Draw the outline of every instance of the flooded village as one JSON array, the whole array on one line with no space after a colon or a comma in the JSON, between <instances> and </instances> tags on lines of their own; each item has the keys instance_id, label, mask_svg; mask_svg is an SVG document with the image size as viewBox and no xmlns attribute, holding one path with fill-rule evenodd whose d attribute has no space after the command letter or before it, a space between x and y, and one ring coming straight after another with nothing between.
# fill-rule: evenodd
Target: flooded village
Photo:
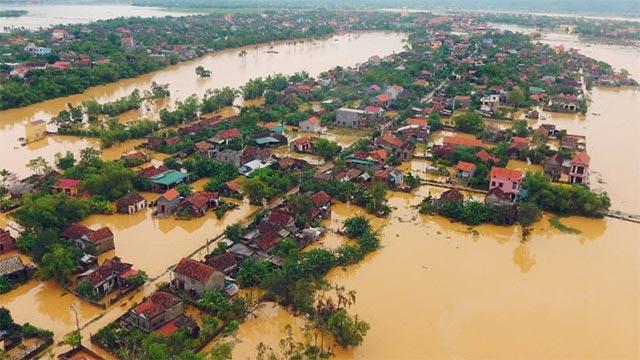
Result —
<instances>
[{"instance_id":1,"label":"flooded village","mask_svg":"<svg viewBox=\"0 0 640 360\"><path fill-rule=\"evenodd\" d=\"M348 23L372 30L376 21L385 21L384 31L358 31L344 25L344 14L324 18L330 36L287 40L217 50L133 78L89 88L81 93L0 111L4 193L0 215L0 305L12 318L1 337L10 359L60 355L60 358L256 358L259 354L281 354L282 340L311 358L635 358L640 355L640 196L635 191L639 155L633 109L640 109L638 47L590 43L564 34L488 24L472 16L438 16L427 13L348 16ZM135 36L144 30L133 25L118 27L118 37L136 42L135 50L148 49ZM269 25L296 29L301 18L317 16L294 12ZM212 15L226 27L244 23L231 15Z\"/></svg>"}]
</instances>

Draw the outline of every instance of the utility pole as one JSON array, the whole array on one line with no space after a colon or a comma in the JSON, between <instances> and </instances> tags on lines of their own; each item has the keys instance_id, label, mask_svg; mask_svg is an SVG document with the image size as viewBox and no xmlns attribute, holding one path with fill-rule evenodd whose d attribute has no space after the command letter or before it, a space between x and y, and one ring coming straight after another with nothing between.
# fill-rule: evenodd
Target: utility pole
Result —
<instances>
[{"instance_id":1,"label":"utility pole","mask_svg":"<svg viewBox=\"0 0 640 360\"><path fill-rule=\"evenodd\" d=\"M76 326L77 335L79 339L80 344L81 343L80 330L79 320L78 316L78 312L75 306L76 305L71 305L71 309L74 313L75 314ZM71 346L75 349L76 348L75 344Z\"/></svg>"}]
</instances>

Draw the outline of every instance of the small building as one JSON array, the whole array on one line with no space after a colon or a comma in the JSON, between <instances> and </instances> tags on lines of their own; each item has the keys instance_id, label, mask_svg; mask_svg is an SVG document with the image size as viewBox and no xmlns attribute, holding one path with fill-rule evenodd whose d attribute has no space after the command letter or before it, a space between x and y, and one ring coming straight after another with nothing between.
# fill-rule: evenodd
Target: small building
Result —
<instances>
[{"instance_id":1,"label":"small building","mask_svg":"<svg viewBox=\"0 0 640 360\"><path fill-rule=\"evenodd\" d=\"M500 160L498 158L489 154L486 150L483 149L474 154L479 159L484 163L489 163L491 162L496 163Z\"/></svg>"},{"instance_id":2,"label":"small building","mask_svg":"<svg viewBox=\"0 0 640 360\"><path fill-rule=\"evenodd\" d=\"M336 110L336 125L339 126L351 128L361 128L365 126L367 122L365 112L362 110L346 108L341 108Z\"/></svg>"},{"instance_id":3,"label":"small building","mask_svg":"<svg viewBox=\"0 0 640 360\"><path fill-rule=\"evenodd\" d=\"M128 277L135 274L137 272L132 271L132 264L122 262L119 257L113 257L113 258L105 260L102 265L91 271L81 275L78 278L78 283L86 282L92 286L96 294L101 298L109 293L117 287L124 286Z\"/></svg>"},{"instance_id":4,"label":"small building","mask_svg":"<svg viewBox=\"0 0 640 360\"><path fill-rule=\"evenodd\" d=\"M411 143L403 141L391 134L385 134L375 139L377 147L378 146L390 153L393 157L394 156L401 161L410 160L413 156L414 151L416 146Z\"/></svg>"},{"instance_id":5,"label":"small building","mask_svg":"<svg viewBox=\"0 0 640 360\"><path fill-rule=\"evenodd\" d=\"M182 183L184 183L189 176L189 174L174 170L169 170L151 178L152 190L156 192L161 192L166 191Z\"/></svg>"},{"instance_id":6,"label":"small building","mask_svg":"<svg viewBox=\"0 0 640 360\"><path fill-rule=\"evenodd\" d=\"M2 229L0 229L0 254L2 254L10 252L16 250L16 242L8 230Z\"/></svg>"},{"instance_id":7,"label":"small building","mask_svg":"<svg viewBox=\"0 0 640 360\"><path fill-rule=\"evenodd\" d=\"M63 237L75 243L79 248L83 249L89 246L95 247L97 253L100 254L115 248L114 239L114 235L108 227L104 227L97 230L94 230L79 224L70 224L62 233Z\"/></svg>"},{"instance_id":8,"label":"small building","mask_svg":"<svg viewBox=\"0 0 640 360\"><path fill-rule=\"evenodd\" d=\"M496 187L489 190L485 196L484 202L486 205L499 206L510 206L512 203L512 197L510 194L506 193L499 187Z\"/></svg>"},{"instance_id":9,"label":"small building","mask_svg":"<svg viewBox=\"0 0 640 360\"><path fill-rule=\"evenodd\" d=\"M331 203L332 197L324 191L319 191L310 196L310 200L311 200L314 206L314 213L317 213L317 216L323 219L329 218L331 214Z\"/></svg>"},{"instance_id":10,"label":"small building","mask_svg":"<svg viewBox=\"0 0 640 360\"><path fill-rule=\"evenodd\" d=\"M306 132L317 133L321 133L323 130L321 124L321 122L319 118L315 116L312 116L306 120L301 121L298 125L301 131Z\"/></svg>"},{"instance_id":11,"label":"small building","mask_svg":"<svg viewBox=\"0 0 640 360\"><path fill-rule=\"evenodd\" d=\"M116 209L118 213L125 214L133 214L142 210L146 208L148 202L138 193L129 193L124 196L116 201Z\"/></svg>"},{"instance_id":12,"label":"small building","mask_svg":"<svg viewBox=\"0 0 640 360\"><path fill-rule=\"evenodd\" d=\"M314 144L317 138L313 137L301 137L294 140L290 143L291 150L296 152L303 153L314 153Z\"/></svg>"},{"instance_id":13,"label":"small building","mask_svg":"<svg viewBox=\"0 0 640 360\"><path fill-rule=\"evenodd\" d=\"M459 190L455 189L449 189L442 193L439 198L434 201L435 206L439 207L440 206L446 203L451 202L458 204L462 204L464 201L464 196Z\"/></svg>"},{"instance_id":14,"label":"small building","mask_svg":"<svg viewBox=\"0 0 640 360\"><path fill-rule=\"evenodd\" d=\"M180 203L177 210L182 215L187 215L191 217L203 217L209 209L217 207L219 204L219 195L217 192L203 191L198 191L185 197Z\"/></svg>"},{"instance_id":15,"label":"small building","mask_svg":"<svg viewBox=\"0 0 640 360\"><path fill-rule=\"evenodd\" d=\"M222 272L226 274L230 274L232 272L238 267L238 263L235 256L231 252L227 252L222 254L214 256L207 256L205 260L206 264L210 266L217 271Z\"/></svg>"},{"instance_id":16,"label":"small building","mask_svg":"<svg viewBox=\"0 0 640 360\"><path fill-rule=\"evenodd\" d=\"M224 287L224 282L225 274L206 264L189 258L183 258L175 267L172 271L173 275L173 279L172 283L177 289L186 291L193 296L198 296L207 291L214 289L222 290Z\"/></svg>"},{"instance_id":17,"label":"small building","mask_svg":"<svg viewBox=\"0 0 640 360\"><path fill-rule=\"evenodd\" d=\"M240 178L237 178L232 180L228 181L220 186L219 190L220 196L233 197L241 197L242 185Z\"/></svg>"},{"instance_id":18,"label":"small building","mask_svg":"<svg viewBox=\"0 0 640 360\"><path fill-rule=\"evenodd\" d=\"M219 144L227 144L231 141L236 139L240 139L242 136L239 129L235 128L231 128L231 129L222 130L217 133L211 140L211 142Z\"/></svg>"},{"instance_id":19,"label":"small building","mask_svg":"<svg viewBox=\"0 0 640 360\"><path fill-rule=\"evenodd\" d=\"M25 138L27 143L35 142L41 140L45 138L47 134L47 123L43 120L39 119L28 122L25 126L25 130L26 134Z\"/></svg>"},{"instance_id":20,"label":"small building","mask_svg":"<svg viewBox=\"0 0 640 360\"><path fill-rule=\"evenodd\" d=\"M180 193L174 188L168 190L156 200L156 213L159 215L169 216L173 214L177 209L180 202Z\"/></svg>"},{"instance_id":21,"label":"small building","mask_svg":"<svg viewBox=\"0 0 640 360\"><path fill-rule=\"evenodd\" d=\"M390 104L392 99L390 95L386 93L382 93L384 94L380 94L375 97L375 104L384 108L388 108Z\"/></svg>"},{"instance_id":22,"label":"small building","mask_svg":"<svg viewBox=\"0 0 640 360\"><path fill-rule=\"evenodd\" d=\"M443 146L450 147L454 149L459 148L465 148L482 147L482 141L478 139L460 136L445 136L443 140Z\"/></svg>"},{"instance_id":23,"label":"small building","mask_svg":"<svg viewBox=\"0 0 640 360\"><path fill-rule=\"evenodd\" d=\"M242 150L225 149L217 152L216 155L216 160L233 165L234 167L238 167L242 165L241 162L242 162L243 152Z\"/></svg>"},{"instance_id":24,"label":"small building","mask_svg":"<svg viewBox=\"0 0 640 360\"><path fill-rule=\"evenodd\" d=\"M72 179L66 179L62 178L64 179L59 179L57 183L55 184L53 188L56 193L63 193L68 196L77 197L79 192L80 180Z\"/></svg>"},{"instance_id":25,"label":"small building","mask_svg":"<svg viewBox=\"0 0 640 360\"><path fill-rule=\"evenodd\" d=\"M496 111L498 108L500 104L500 95L494 94L492 95L486 96L482 98L481 99L481 111L492 112Z\"/></svg>"},{"instance_id":26,"label":"small building","mask_svg":"<svg viewBox=\"0 0 640 360\"><path fill-rule=\"evenodd\" d=\"M517 196L520 191L523 178L523 174L521 170L508 169L495 166L491 168L489 176L490 176L489 190L495 188L499 188L511 197L511 201L515 201Z\"/></svg>"},{"instance_id":27,"label":"small building","mask_svg":"<svg viewBox=\"0 0 640 360\"><path fill-rule=\"evenodd\" d=\"M31 43L24 48L24 51L37 56L44 56L48 55L52 53L52 49L47 47L43 47L35 46L35 44Z\"/></svg>"},{"instance_id":28,"label":"small building","mask_svg":"<svg viewBox=\"0 0 640 360\"><path fill-rule=\"evenodd\" d=\"M141 303L129 310L126 320L128 323L148 333L157 329L163 325L173 320L184 313L184 304L179 298L167 292L161 291L156 291Z\"/></svg>"},{"instance_id":29,"label":"small building","mask_svg":"<svg viewBox=\"0 0 640 360\"><path fill-rule=\"evenodd\" d=\"M213 145L205 141L197 142L194 146L196 153L200 155L202 158L209 159L213 158L215 155L215 149Z\"/></svg>"},{"instance_id":30,"label":"small building","mask_svg":"<svg viewBox=\"0 0 640 360\"><path fill-rule=\"evenodd\" d=\"M271 160L265 161L260 159L256 159L246 163L239 167L238 171L243 175L248 176L255 171L263 168L268 167L273 163Z\"/></svg>"},{"instance_id":31,"label":"small building","mask_svg":"<svg viewBox=\"0 0 640 360\"><path fill-rule=\"evenodd\" d=\"M457 173L457 177L464 180L468 180L468 179L472 178L475 173L476 169L476 165L472 163L469 162L459 161L456 166Z\"/></svg>"},{"instance_id":32,"label":"small building","mask_svg":"<svg viewBox=\"0 0 640 360\"><path fill-rule=\"evenodd\" d=\"M569 182L573 184L589 184L589 169L590 159L589 155L585 152L579 152L571 159L570 163L571 167L569 171Z\"/></svg>"}]
</instances>

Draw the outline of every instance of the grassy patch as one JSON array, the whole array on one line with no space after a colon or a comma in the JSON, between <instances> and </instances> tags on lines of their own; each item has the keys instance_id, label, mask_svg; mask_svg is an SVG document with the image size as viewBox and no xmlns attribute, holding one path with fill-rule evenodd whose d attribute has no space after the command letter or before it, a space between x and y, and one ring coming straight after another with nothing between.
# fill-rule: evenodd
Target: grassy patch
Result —
<instances>
[{"instance_id":1,"label":"grassy patch","mask_svg":"<svg viewBox=\"0 0 640 360\"><path fill-rule=\"evenodd\" d=\"M549 223L554 227L562 232L566 233L575 234L581 234L582 232L581 230L571 227L561 223L561 219L559 216L555 216L550 219L549 218Z\"/></svg>"}]
</instances>

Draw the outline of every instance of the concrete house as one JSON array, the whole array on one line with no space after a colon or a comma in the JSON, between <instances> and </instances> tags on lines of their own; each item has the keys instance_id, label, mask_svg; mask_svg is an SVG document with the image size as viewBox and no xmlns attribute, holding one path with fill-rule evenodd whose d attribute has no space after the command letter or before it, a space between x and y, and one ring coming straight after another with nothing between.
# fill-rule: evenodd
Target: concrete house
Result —
<instances>
[{"instance_id":1,"label":"concrete house","mask_svg":"<svg viewBox=\"0 0 640 360\"><path fill-rule=\"evenodd\" d=\"M321 133L323 130L321 124L321 122L319 118L315 116L311 116L306 120L304 120L299 123L299 127L301 131L306 132L317 133Z\"/></svg>"},{"instance_id":2,"label":"concrete house","mask_svg":"<svg viewBox=\"0 0 640 360\"><path fill-rule=\"evenodd\" d=\"M173 280L172 284L179 290L183 290L189 293L193 296L198 296L207 291L214 289L222 290L224 287L224 282L225 274L206 264L189 258L183 258L175 267L172 271L173 275Z\"/></svg>"},{"instance_id":3,"label":"concrete house","mask_svg":"<svg viewBox=\"0 0 640 360\"><path fill-rule=\"evenodd\" d=\"M490 175L489 190L496 188L500 188L505 193L509 195L512 201L514 201L520 191L523 178L523 173L519 170L508 169L494 166L490 171Z\"/></svg>"},{"instance_id":4,"label":"concrete house","mask_svg":"<svg viewBox=\"0 0 640 360\"><path fill-rule=\"evenodd\" d=\"M571 159L570 164L571 166L569 172L569 182L573 184L588 184L589 180L589 169L590 159L589 155L585 152L579 152Z\"/></svg>"},{"instance_id":5,"label":"concrete house","mask_svg":"<svg viewBox=\"0 0 640 360\"><path fill-rule=\"evenodd\" d=\"M106 252L115 248L114 239L114 235L108 227L104 227L97 230L91 229L79 224L71 224L63 231L62 236L67 239L74 242L79 248L83 249L88 246L94 246L98 254Z\"/></svg>"},{"instance_id":6,"label":"concrete house","mask_svg":"<svg viewBox=\"0 0 640 360\"><path fill-rule=\"evenodd\" d=\"M456 166L457 176L457 177L461 179L466 180L470 179L474 174L476 170L476 165L472 163L461 161L459 161Z\"/></svg>"},{"instance_id":7,"label":"concrete house","mask_svg":"<svg viewBox=\"0 0 640 360\"><path fill-rule=\"evenodd\" d=\"M78 283L85 281L91 285L98 296L100 298L109 293L117 287L122 286L126 284L126 278L137 273L132 270L132 264L122 262L118 257L104 260L103 264L89 272L78 277Z\"/></svg>"},{"instance_id":8,"label":"concrete house","mask_svg":"<svg viewBox=\"0 0 640 360\"><path fill-rule=\"evenodd\" d=\"M167 292L161 291L156 291L141 303L129 310L126 320L128 323L148 333L173 320L184 313L184 304L179 298Z\"/></svg>"},{"instance_id":9,"label":"concrete house","mask_svg":"<svg viewBox=\"0 0 640 360\"><path fill-rule=\"evenodd\" d=\"M116 209L118 213L125 214L133 214L142 210L146 208L147 202L140 194L136 193L129 193L116 201Z\"/></svg>"},{"instance_id":10,"label":"concrete house","mask_svg":"<svg viewBox=\"0 0 640 360\"><path fill-rule=\"evenodd\" d=\"M219 195L217 192L203 191L199 191L187 196L182 200L178 206L178 210L182 215L183 211L193 217L200 217L204 216L209 209L216 207L219 203Z\"/></svg>"},{"instance_id":11,"label":"concrete house","mask_svg":"<svg viewBox=\"0 0 640 360\"><path fill-rule=\"evenodd\" d=\"M4 229L0 229L0 254L2 254L10 252L15 250L16 248L16 241L11 235L9 231Z\"/></svg>"},{"instance_id":12,"label":"concrete house","mask_svg":"<svg viewBox=\"0 0 640 360\"><path fill-rule=\"evenodd\" d=\"M159 197L156 201L156 213L159 215L169 216L173 214L176 210L180 202L180 195L178 191L174 188L172 188Z\"/></svg>"},{"instance_id":13,"label":"concrete house","mask_svg":"<svg viewBox=\"0 0 640 360\"><path fill-rule=\"evenodd\" d=\"M366 124L366 113L362 110L345 108L341 108L336 110L336 125L344 127L353 128L363 128Z\"/></svg>"}]
</instances>

